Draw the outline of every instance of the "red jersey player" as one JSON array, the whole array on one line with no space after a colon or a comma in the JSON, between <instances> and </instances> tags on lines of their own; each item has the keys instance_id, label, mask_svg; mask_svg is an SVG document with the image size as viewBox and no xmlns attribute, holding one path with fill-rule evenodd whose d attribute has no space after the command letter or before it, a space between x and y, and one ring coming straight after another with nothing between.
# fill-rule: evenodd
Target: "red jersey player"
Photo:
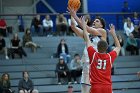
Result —
<instances>
[{"instance_id":1,"label":"red jersey player","mask_svg":"<svg viewBox=\"0 0 140 93\"><path fill-rule=\"evenodd\" d=\"M84 20L85 20L83 16L82 21L82 22L84 33L84 38L86 42L87 49L90 61L90 82L91 86L90 93L112 93L112 88L111 75L111 71L112 65L115 59L119 53L121 48L120 44L118 40L115 32L115 28L114 25L111 24L110 26L110 30L109 30L115 42L115 46L116 46L114 50L108 53L106 53L106 51L108 47L108 45L106 41L102 40L99 41L97 45L98 52L96 51L95 50L88 36L88 34L86 28L86 24Z\"/></svg>"}]
</instances>

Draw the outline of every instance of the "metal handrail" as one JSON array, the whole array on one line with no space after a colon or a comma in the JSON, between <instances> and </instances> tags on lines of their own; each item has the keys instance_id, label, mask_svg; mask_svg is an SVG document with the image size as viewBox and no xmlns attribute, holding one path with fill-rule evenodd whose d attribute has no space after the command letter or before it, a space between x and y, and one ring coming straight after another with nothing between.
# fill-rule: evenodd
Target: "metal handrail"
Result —
<instances>
[{"instance_id":1,"label":"metal handrail","mask_svg":"<svg viewBox=\"0 0 140 93\"><path fill-rule=\"evenodd\" d=\"M96 12L94 13L76 13L79 15L83 15L87 14L94 15L129 15L127 14L131 15L134 13L132 12L125 13L121 12ZM38 13L36 14L0 14L0 16L20 16L18 15L23 16L29 16L42 15L57 15L61 13ZM68 13L62 13L65 15L71 15ZM138 14L140 14L139 12Z\"/></svg>"}]
</instances>

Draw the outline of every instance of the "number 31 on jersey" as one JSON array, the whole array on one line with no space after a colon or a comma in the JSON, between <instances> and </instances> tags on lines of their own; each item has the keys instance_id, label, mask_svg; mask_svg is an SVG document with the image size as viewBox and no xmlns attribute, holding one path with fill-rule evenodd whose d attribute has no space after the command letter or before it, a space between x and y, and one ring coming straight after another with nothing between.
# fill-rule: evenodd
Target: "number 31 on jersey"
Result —
<instances>
[{"instance_id":1,"label":"number 31 on jersey","mask_svg":"<svg viewBox=\"0 0 140 93\"><path fill-rule=\"evenodd\" d=\"M101 69L105 70L106 68L106 60L104 60L98 59L98 62L97 69Z\"/></svg>"}]
</instances>

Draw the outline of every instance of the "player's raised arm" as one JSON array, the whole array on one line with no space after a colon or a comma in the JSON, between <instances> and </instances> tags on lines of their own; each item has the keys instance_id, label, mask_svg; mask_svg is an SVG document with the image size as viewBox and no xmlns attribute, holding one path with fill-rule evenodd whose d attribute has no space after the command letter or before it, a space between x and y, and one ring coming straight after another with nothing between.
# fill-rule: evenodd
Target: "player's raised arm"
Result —
<instances>
[{"instance_id":1,"label":"player's raised arm","mask_svg":"<svg viewBox=\"0 0 140 93\"><path fill-rule=\"evenodd\" d=\"M69 6L68 8L67 8L71 16L74 18L81 28L83 28L82 23L82 22L78 16L76 14L77 10L76 12L74 9ZM94 35L98 35L102 36L102 34L100 34L104 31L103 30L99 30L99 32L97 29L90 27L86 25L87 31L92 34Z\"/></svg>"},{"instance_id":2,"label":"player's raised arm","mask_svg":"<svg viewBox=\"0 0 140 93\"><path fill-rule=\"evenodd\" d=\"M118 56L121 48L121 47L118 39L115 32L115 26L112 24L110 24L110 30L109 30L113 38L115 43L115 47L114 52L115 50Z\"/></svg>"},{"instance_id":3,"label":"player's raised arm","mask_svg":"<svg viewBox=\"0 0 140 93\"><path fill-rule=\"evenodd\" d=\"M89 38L86 26L85 18L83 16L82 19L83 32L84 35L83 36L86 43L87 48L88 47L93 45L92 44Z\"/></svg>"},{"instance_id":4,"label":"player's raised arm","mask_svg":"<svg viewBox=\"0 0 140 93\"><path fill-rule=\"evenodd\" d=\"M75 21L73 17L71 17L71 28L76 34L77 35L82 38L83 38L83 30L77 27L76 26Z\"/></svg>"}]
</instances>

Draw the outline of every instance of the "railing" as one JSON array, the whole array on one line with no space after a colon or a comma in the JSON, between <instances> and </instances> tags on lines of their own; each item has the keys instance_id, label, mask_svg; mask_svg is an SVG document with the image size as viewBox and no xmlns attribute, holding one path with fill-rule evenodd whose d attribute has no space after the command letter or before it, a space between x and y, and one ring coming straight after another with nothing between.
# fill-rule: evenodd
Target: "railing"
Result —
<instances>
[{"instance_id":1,"label":"railing","mask_svg":"<svg viewBox=\"0 0 140 93\"><path fill-rule=\"evenodd\" d=\"M55 19L56 15L60 14L58 13L45 13L31 14L27 13L29 14L0 14L0 16L4 17L6 20L8 25L12 26L14 29L17 29L18 21L17 23L18 17L18 16L22 16L24 21L25 21L25 28L30 27L31 21L33 16L37 15L46 16L44 15L49 15L53 17L52 19L54 23L54 31L55 29ZM105 18L107 25L111 23L115 24L116 25L116 29L118 30L122 30L123 28L122 29L123 25L123 16L128 15L131 17L132 17L133 13L129 13L115 12L107 12L109 13L105 12L107 13L101 12L103 13L99 12L95 12L97 13L77 13L77 15L80 15L78 16L87 14L91 15L91 17L93 17L97 15L99 15L103 17L104 18ZM62 13L68 18L69 18L69 13ZM138 14L140 14L139 12ZM90 18L92 19L94 18L92 18Z\"/></svg>"}]
</instances>

